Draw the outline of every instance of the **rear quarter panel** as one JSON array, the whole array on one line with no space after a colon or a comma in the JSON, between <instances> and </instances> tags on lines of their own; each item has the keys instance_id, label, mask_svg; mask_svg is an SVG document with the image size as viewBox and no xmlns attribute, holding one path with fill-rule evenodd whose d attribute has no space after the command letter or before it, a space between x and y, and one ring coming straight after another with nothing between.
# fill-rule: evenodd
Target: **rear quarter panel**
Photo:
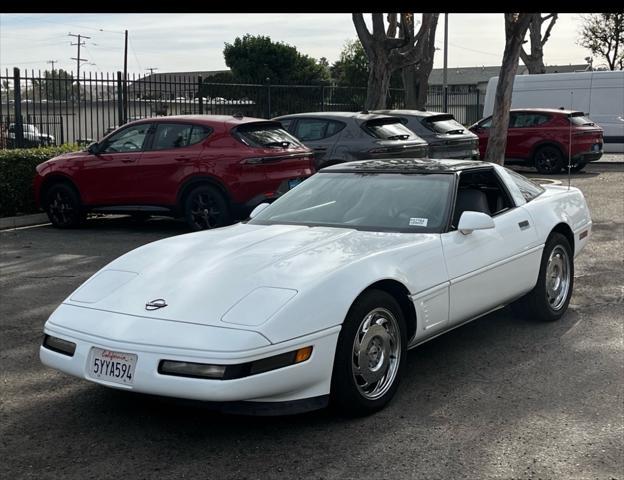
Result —
<instances>
[{"instance_id":1,"label":"rear quarter panel","mask_svg":"<svg viewBox=\"0 0 624 480\"><path fill-rule=\"evenodd\" d=\"M543 194L525 204L525 207L532 217L540 242L545 243L552 230L559 224L563 223L569 226L574 235L574 257L578 255L586 245L591 235L592 222L590 212L583 194L578 188L571 187L568 191L568 187L556 185L547 185ZM587 230L587 234L583 239L579 236Z\"/></svg>"}]
</instances>

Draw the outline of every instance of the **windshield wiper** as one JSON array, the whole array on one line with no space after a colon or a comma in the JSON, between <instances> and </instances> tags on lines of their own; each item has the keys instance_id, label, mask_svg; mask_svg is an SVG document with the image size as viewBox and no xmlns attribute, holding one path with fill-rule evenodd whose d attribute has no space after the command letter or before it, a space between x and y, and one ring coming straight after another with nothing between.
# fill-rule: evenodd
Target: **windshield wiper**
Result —
<instances>
[{"instance_id":1,"label":"windshield wiper","mask_svg":"<svg viewBox=\"0 0 624 480\"><path fill-rule=\"evenodd\" d=\"M406 140L410 137L409 136L408 134L402 134L400 135L396 135L388 137L386 138L389 140Z\"/></svg>"}]
</instances>

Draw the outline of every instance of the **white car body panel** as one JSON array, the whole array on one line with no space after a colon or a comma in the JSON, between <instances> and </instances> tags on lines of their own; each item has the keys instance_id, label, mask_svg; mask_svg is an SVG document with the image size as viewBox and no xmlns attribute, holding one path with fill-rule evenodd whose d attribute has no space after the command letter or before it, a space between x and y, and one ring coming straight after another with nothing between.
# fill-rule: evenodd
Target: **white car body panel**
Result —
<instances>
[{"instance_id":1,"label":"white car body panel","mask_svg":"<svg viewBox=\"0 0 624 480\"><path fill-rule=\"evenodd\" d=\"M494 217L494 228L472 232L422 233L372 232L346 228L243 224L173 237L137 248L105 266L66 299L45 324L44 333L77 343L73 358L43 347L39 350L42 362L59 370L107 386L169 396L219 402L234 401L277 402L300 400L329 395L335 349L342 324L354 300L374 283L391 281L401 285L414 308L417 323L408 344L410 348L516 299L536 285L544 243L554 228L568 225L574 235L574 256L578 255L590 237L591 219L583 194L575 188L547 186L545 191L528 203L502 167L494 166L517 206ZM312 358L302 363L234 380L217 380L177 377L157 373L161 359L233 366L306 347L313 346ZM89 377L86 362L93 347L138 355L134 384L130 387ZM166 298L167 308L146 311L146 302Z\"/></svg>"}]
</instances>

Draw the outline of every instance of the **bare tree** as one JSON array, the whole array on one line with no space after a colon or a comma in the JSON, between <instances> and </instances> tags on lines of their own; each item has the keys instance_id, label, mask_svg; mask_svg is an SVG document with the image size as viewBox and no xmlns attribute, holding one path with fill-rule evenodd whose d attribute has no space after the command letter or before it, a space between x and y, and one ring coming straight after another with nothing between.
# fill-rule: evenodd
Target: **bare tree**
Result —
<instances>
[{"instance_id":1,"label":"bare tree","mask_svg":"<svg viewBox=\"0 0 624 480\"><path fill-rule=\"evenodd\" d=\"M352 16L356 31L368 58L369 70L365 108L370 109L381 109L385 108L391 76L393 72L411 65L420 65L423 57L424 37L428 36L435 15L437 20L437 14L423 14L421 26L416 34L414 34L414 16L410 13L402 13L398 23L395 16L390 15L389 20L388 31L386 31L383 13L372 13L372 33L368 30L362 13L354 13ZM398 30L399 36L395 37Z\"/></svg>"},{"instance_id":2,"label":"bare tree","mask_svg":"<svg viewBox=\"0 0 624 480\"><path fill-rule=\"evenodd\" d=\"M599 55L607 60L610 70L620 69L624 69L624 13L602 13L583 16L583 25L580 34L579 44L588 49L595 55Z\"/></svg>"},{"instance_id":3,"label":"bare tree","mask_svg":"<svg viewBox=\"0 0 624 480\"><path fill-rule=\"evenodd\" d=\"M411 65L407 66L402 69L402 77L405 93L405 104L406 108L425 109L427 100L428 86L428 81L433 67L435 50L435 37L439 15L440 14L434 13L428 33L423 38L422 55L421 62L416 65Z\"/></svg>"},{"instance_id":4,"label":"bare tree","mask_svg":"<svg viewBox=\"0 0 624 480\"><path fill-rule=\"evenodd\" d=\"M551 31L558 17L558 13L551 13L544 16L540 13L536 13L531 15L531 20L529 25L530 53L527 53L522 46L520 53L521 59L527 67L530 74L541 74L546 73L543 57L543 47L550 37ZM550 21L542 37L542 25L549 20Z\"/></svg>"},{"instance_id":5,"label":"bare tree","mask_svg":"<svg viewBox=\"0 0 624 480\"><path fill-rule=\"evenodd\" d=\"M488 143L485 156L485 161L504 164L510 110L514 79L517 71L520 51L533 14L523 13L504 13L505 25L506 43L494 101L492 121Z\"/></svg>"}]
</instances>

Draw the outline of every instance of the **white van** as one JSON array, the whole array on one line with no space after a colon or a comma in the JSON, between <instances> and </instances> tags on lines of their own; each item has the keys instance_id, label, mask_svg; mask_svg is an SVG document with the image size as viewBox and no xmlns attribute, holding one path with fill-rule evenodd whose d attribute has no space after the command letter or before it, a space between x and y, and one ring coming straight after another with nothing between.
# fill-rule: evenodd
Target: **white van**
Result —
<instances>
[{"instance_id":1,"label":"white van","mask_svg":"<svg viewBox=\"0 0 624 480\"><path fill-rule=\"evenodd\" d=\"M583 111L604 130L604 153L624 153L624 71L594 71L590 72L558 73L533 75L517 75L514 82L511 108L562 108ZM498 77L493 77L488 82L484 105L483 118L492 114Z\"/></svg>"}]
</instances>

